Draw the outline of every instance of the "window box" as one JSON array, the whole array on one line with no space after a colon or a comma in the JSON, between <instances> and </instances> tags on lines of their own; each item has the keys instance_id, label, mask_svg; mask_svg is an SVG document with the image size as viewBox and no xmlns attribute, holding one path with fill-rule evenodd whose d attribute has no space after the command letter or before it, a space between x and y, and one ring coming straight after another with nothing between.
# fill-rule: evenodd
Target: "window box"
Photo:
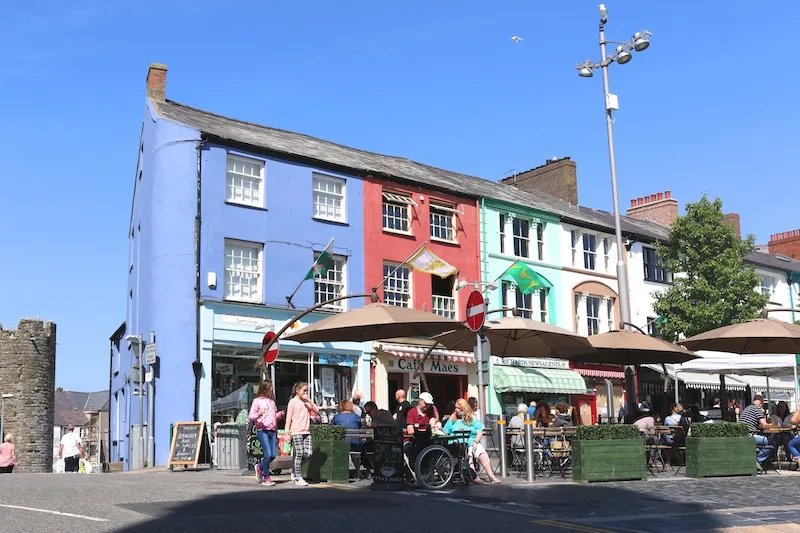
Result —
<instances>
[{"instance_id":1,"label":"window box","mask_svg":"<svg viewBox=\"0 0 800 533\"><path fill-rule=\"evenodd\" d=\"M686 441L686 477L700 478L722 476L751 476L756 475L756 452L755 439L748 434L745 424L725 422L716 424L692 424L689 435Z\"/></svg>"},{"instance_id":2,"label":"window box","mask_svg":"<svg viewBox=\"0 0 800 533\"><path fill-rule=\"evenodd\" d=\"M585 483L598 481L643 480L647 478L645 440L640 437L638 429L632 425L601 425L597 426L579 426L572 444L572 481Z\"/></svg>"}]
</instances>

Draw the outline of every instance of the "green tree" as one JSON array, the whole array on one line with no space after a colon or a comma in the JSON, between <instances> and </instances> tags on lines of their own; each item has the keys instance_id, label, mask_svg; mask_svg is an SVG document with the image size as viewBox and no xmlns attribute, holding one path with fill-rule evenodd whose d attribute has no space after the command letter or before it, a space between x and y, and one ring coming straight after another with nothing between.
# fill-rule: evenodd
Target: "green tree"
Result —
<instances>
[{"instance_id":1,"label":"green tree","mask_svg":"<svg viewBox=\"0 0 800 533\"><path fill-rule=\"evenodd\" d=\"M721 199L710 200L704 195L697 203L687 203L685 215L679 217L670 229L668 243L657 245L657 253L666 269L676 274L672 286L664 293L655 293L654 311L666 319L661 326L663 338L674 341L682 336L689 337L716 328L756 318L769 299L756 290L760 281L752 266L745 264L744 257L753 251L755 238L751 235L742 240L724 219Z\"/></svg>"}]
</instances>

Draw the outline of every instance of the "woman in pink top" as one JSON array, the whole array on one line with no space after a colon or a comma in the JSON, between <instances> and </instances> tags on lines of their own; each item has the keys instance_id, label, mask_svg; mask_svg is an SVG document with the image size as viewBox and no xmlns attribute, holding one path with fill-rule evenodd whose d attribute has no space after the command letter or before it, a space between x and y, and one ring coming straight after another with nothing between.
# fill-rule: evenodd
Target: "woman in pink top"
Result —
<instances>
[{"instance_id":1,"label":"woman in pink top","mask_svg":"<svg viewBox=\"0 0 800 533\"><path fill-rule=\"evenodd\" d=\"M301 474L302 460L310 458L312 451L312 442L310 432L310 415L318 413L320 408L308 397L308 383L300 382L295 387L295 396L289 401L286 414L286 422L285 429L291 436L295 456L293 461L292 474L293 479L297 485L303 486L307 485Z\"/></svg>"},{"instance_id":2,"label":"woman in pink top","mask_svg":"<svg viewBox=\"0 0 800 533\"><path fill-rule=\"evenodd\" d=\"M4 439L4 442L0 446L0 474L5 473L12 473L17 460L13 434L7 434Z\"/></svg>"},{"instance_id":3,"label":"woman in pink top","mask_svg":"<svg viewBox=\"0 0 800 533\"><path fill-rule=\"evenodd\" d=\"M276 457L277 425L277 420L283 416L284 412L277 412L274 396L274 389L272 381L266 379L260 386L249 413L248 420L255 424L257 432L257 437L261 445L263 456L261 463L255 466L257 481L263 485L272 486L276 484L271 480L269 467L272 460Z\"/></svg>"}]
</instances>

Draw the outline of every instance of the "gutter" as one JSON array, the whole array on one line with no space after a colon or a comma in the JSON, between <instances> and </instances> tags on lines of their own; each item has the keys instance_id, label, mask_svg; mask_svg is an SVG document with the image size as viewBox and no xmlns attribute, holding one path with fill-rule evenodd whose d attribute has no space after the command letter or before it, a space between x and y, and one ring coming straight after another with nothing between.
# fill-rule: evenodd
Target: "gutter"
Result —
<instances>
[{"instance_id":1,"label":"gutter","mask_svg":"<svg viewBox=\"0 0 800 533\"><path fill-rule=\"evenodd\" d=\"M193 372L195 380L193 416L193 420L199 420L199 404L200 382L202 371L202 363L200 358L201 348L200 307L201 291L201 278L200 258L201 250L201 228L202 224L201 217L201 184L202 180L201 175L202 167L201 150L203 143L202 139L196 144L197 158L196 200L195 237L196 298L195 303L196 325L196 357L192 364Z\"/></svg>"}]
</instances>

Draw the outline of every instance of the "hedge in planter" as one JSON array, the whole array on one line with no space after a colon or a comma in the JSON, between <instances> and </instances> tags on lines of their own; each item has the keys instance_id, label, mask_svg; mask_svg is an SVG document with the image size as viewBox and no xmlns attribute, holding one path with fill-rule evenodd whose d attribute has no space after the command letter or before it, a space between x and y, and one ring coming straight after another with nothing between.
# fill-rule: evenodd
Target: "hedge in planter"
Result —
<instances>
[{"instance_id":1,"label":"hedge in planter","mask_svg":"<svg viewBox=\"0 0 800 533\"><path fill-rule=\"evenodd\" d=\"M756 454L755 439L749 435L746 425L742 423L723 422L711 424L692 424L686 442L686 476L698 478L720 476L756 475Z\"/></svg>"},{"instance_id":2,"label":"hedge in planter","mask_svg":"<svg viewBox=\"0 0 800 533\"><path fill-rule=\"evenodd\" d=\"M611 481L619 480L646 479L646 453L644 441L635 425L597 425L595 426L578 426L575 437L572 442L572 479L576 482Z\"/></svg>"},{"instance_id":3,"label":"hedge in planter","mask_svg":"<svg viewBox=\"0 0 800 533\"><path fill-rule=\"evenodd\" d=\"M312 456L303 464L302 471L304 478L310 481L326 481L330 483L349 483L349 475L350 443L345 440L346 434L346 429L340 426L324 425L311 425L312 447Z\"/></svg>"}]
</instances>

